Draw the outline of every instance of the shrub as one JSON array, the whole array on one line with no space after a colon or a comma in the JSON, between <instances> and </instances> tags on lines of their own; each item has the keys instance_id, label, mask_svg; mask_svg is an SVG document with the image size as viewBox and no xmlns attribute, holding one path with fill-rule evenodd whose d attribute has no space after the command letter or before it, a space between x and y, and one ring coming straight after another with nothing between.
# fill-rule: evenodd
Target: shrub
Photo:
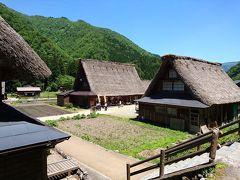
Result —
<instances>
[{"instance_id":1,"label":"shrub","mask_svg":"<svg viewBox=\"0 0 240 180\"><path fill-rule=\"evenodd\" d=\"M61 117L57 120L62 121L68 120L64 117Z\"/></svg>"},{"instance_id":2,"label":"shrub","mask_svg":"<svg viewBox=\"0 0 240 180\"><path fill-rule=\"evenodd\" d=\"M87 115L83 114L81 116L82 119L86 118L86 116Z\"/></svg>"},{"instance_id":3,"label":"shrub","mask_svg":"<svg viewBox=\"0 0 240 180\"><path fill-rule=\"evenodd\" d=\"M73 115L72 119L77 120L82 119L82 116L79 114L74 116Z\"/></svg>"},{"instance_id":4,"label":"shrub","mask_svg":"<svg viewBox=\"0 0 240 180\"><path fill-rule=\"evenodd\" d=\"M57 127L57 121L55 120L48 120L47 119L46 124L52 127Z\"/></svg>"},{"instance_id":5,"label":"shrub","mask_svg":"<svg viewBox=\"0 0 240 180\"><path fill-rule=\"evenodd\" d=\"M48 92L53 91L57 91L58 89L58 85L54 82L50 82L47 88L46 87L46 91L50 91Z\"/></svg>"},{"instance_id":6,"label":"shrub","mask_svg":"<svg viewBox=\"0 0 240 180\"><path fill-rule=\"evenodd\" d=\"M73 108L73 104L71 103L67 103L66 102L65 107L69 109Z\"/></svg>"},{"instance_id":7,"label":"shrub","mask_svg":"<svg viewBox=\"0 0 240 180\"><path fill-rule=\"evenodd\" d=\"M92 112L86 116L89 118L97 118L99 114L94 111Z\"/></svg>"},{"instance_id":8,"label":"shrub","mask_svg":"<svg viewBox=\"0 0 240 180\"><path fill-rule=\"evenodd\" d=\"M62 87L66 90L69 90L73 88L74 79L75 79L74 77L67 75L59 75L56 80L56 85L57 83L58 87Z\"/></svg>"}]
</instances>

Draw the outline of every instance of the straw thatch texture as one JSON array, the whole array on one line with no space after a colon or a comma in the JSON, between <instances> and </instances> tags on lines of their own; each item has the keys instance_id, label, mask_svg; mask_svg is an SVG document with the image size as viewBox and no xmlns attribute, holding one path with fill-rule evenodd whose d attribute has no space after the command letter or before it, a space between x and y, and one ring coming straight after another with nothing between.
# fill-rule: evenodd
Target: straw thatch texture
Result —
<instances>
[{"instance_id":1,"label":"straw thatch texture","mask_svg":"<svg viewBox=\"0 0 240 180\"><path fill-rule=\"evenodd\" d=\"M111 96L134 95L140 95L144 93L145 89L140 78L139 77L134 65L130 64L126 64L113 62L102 61L92 60L81 60L80 62L82 65L86 75L90 88L91 91L100 96Z\"/></svg>"},{"instance_id":2,"label":"straw thatch texture","mask_svg":"<svg viewBox=\"0 0 240 180\"><path fill-rule=\"evenodd\" d=\"M240 92L239 88L225 72L221 67L221 64L217 63L213 63L189 57L172 55L167 55L162 57L163 61L162 66L148 89L146 94L149 94L151 90L150 90L160 77L162 72L164 68L170 67L176 70L177 73L185 84L190 90L193 96L193 97L206 104L210 106L214 104L224 104L238 102L240 101Z\"/></svg>"},{"instance_id":3,"label":"straw thatch texture","mask_svg":"<svg viewBox=\"0 0 240 180\"><path fill-rule=\"evenodd\" d=\"M142 80L142 84L145 90L144 93L146 90L146 88L147 90L151 82L151 80Z\"/></svg>"},{"instance_id":4,"label":"straw thatch texture","mask_svg":"<svg viewBox=\"0 0 240 180\"><path fill-rule=\"evenodd\" d=\"M15 32L5 21L0 15L0 81L16 79L22 79L26 80L31 79L42 79L48 77L51 73L51 72L44 62L41 59L31 48L23 39L20 35Z\"/></svg>"}]
</instances>

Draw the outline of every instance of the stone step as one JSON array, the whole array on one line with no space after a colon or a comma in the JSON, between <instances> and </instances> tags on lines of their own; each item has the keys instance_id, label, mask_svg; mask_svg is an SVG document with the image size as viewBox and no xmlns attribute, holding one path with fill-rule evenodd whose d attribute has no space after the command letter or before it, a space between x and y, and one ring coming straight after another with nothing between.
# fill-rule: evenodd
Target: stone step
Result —
<instances>
[{"instance_id":1,"label":"stone step","mask_svg":"<svg viewBox=\"0 0 240 180\"><path fill-rule=\"evenodd\" d=\"M240 151L240 143L238 142L234 142L230 147L230 148L235 150Z\"/></svg>"}]
</instances>

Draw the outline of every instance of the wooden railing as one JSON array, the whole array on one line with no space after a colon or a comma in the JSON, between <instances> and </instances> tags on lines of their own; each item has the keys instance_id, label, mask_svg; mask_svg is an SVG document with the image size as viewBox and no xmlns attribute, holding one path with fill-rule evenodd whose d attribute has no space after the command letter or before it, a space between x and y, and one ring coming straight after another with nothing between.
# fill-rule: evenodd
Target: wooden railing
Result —
<instances>
[{"instance_id":1,"label":"wooden railing","mask_svg":"<svg viewBox=\"0 0 240 180\"><path fill-rule=\"evenodd\" d=\"M179 161L194 157L194 156L203 154L204 153L209 153L209 164L215 163L214 162L218 145L218 139L238 131L240 135L240 119L237 120L232 122L228 124L224 125L219 128L215 128L211 130L207 133L203 134L191 139L174 146L166 149L161 150L159 154L138 162L132 164L128 164L126 165L127 175L127 180L130 180L131 176L132 176L149 171L154 169L159 168L159 176L160 178L164 176L164 169L165 165L169 165L173 163L179 162ZM153 160L159 160L159 163L131 172L131 168L141 165L148 162L152 161ZM237 123L239 124L238 128L232 129L223 133L222 130L223 130ZM190 151L196 147L196 151L194 152ZM200 148L199 147L205 143L204 147ZM187 151L187 154L182 153Z\"/></svg>"}]
</instances>

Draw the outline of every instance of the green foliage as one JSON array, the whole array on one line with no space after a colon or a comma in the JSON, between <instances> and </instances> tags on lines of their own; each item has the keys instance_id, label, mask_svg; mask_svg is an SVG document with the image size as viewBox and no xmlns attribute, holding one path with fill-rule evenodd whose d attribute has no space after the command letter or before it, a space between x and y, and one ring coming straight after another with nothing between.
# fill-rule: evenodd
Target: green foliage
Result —
<instances>
[{"instance_id":1,"label":"green foliage","mask_svg":"<svg viewBox=\"0 0 240 180\"><path fill-rule=\"evenodd\" d=\"M75 59L78 58L88 58L106 60L113 60L119 62L135 63L139 73L142 78L147 79L151 79L154 75L156 71L159 67L160 61L160 57L152 54L144 50L125 37L111 30L103 28L95 27L81 20L76 22L72 22L66 18L49 18L38 16L32 16L27 18L37 30L54 42L72 57ZM69 66L76 67L73 60Z\"/></svg>"},{"instance_id":2,"label":"green foliage","mask_svg":"<svg viewBox=\"0 0 240 180\"><path fill-rule=\"evenodd\" d=\"M48 120L47 119L46 124L52 127L57 127L57 121L55 120Z\"/></svg>"},{"instance_id":3,"label":"green foliage","mask_svg":"<svg viewBox=\"0 0 240 180\"><path fill-rule=\"evenodd\" d=\"M79 114L72 117L73 120L79 120L84 118Z\"/></svg>"},{"instance_id":4,"label":"green foliage","mask_svg":"<svg viewBox=\"0 0 240 180\"><path fill-rule=\"evenodd\" d=\"M65 106L68 110L69 109L73 108L73 104L71 103L65 103L64 107Z\"/></svg>"},{"instance_id":5,"label":"green foliage","mask_svg":"<svg viewBox=\"0 0 240 180\"><path fill-rule=\"evenodd\" d=\"M87 115L87 118L96 118L100 115L97 113L95 112L97 111L95 111L91 112L91 113Z\"/></svg>"},{"instance_id":6,"label":"green foliage","mask_svg":"<svg viewBox=\"0 0 240 180\"><path fill-rule=\"evenodd\" d=\"M86 116L87 115L83 114L81 115L82 119L86 118Z\"/></svg>"},{"instance_id":7,"label":"green foliage","mask_svg":"<svg viewBox=\"0 0 240 180\"><path fill-rule=\"evenodd\" d=\"M48 91L54 91L52 92L57 91L58 91L58 85L54 82L50 82L48 85L47 89L45 90Z\"/></svg>"},{"instance_id":8,"label":"green foliage","mask_svg":"<svg viewBox=\"0 0 240 180\"><path fill-rule=\"evenodd\" d=\"M56 83L59 89L60 87L64 88L65 90L69 90L73 88L74 79L75 79L74 77L67 75L59 75L56 80Z\"/></svg>"},{"instance_id":9,"label":"green foliage","mask_svg":"<svg viewBox=\"0 0 240 180\"><path fill-rule=\"evenodd\" d=\"M57 120L60 121L66 121L68 119L64 117L61 117Z\"/></svg>"},{"instance_id":10,"label":"green foliage","mask_svg":"<svg viewBox=\"0 0 240 180\"><path fill-rule=\"evenodd\" d=\"M47 91L43 91L45 92L41 92L40 95L41 98L56 98L56 95L58 92L53 91L55 92Z\"/></svg>"},{"instance_id":11,"label":"green foliage","mask_svg":"<svg viewBox=\"0 0 240 180\"><path fill-rule=\"evenodd\" d=\"M227 72L230 77L234 80L240 80L240 63L234 66Z\"/></svg>"},{"instance_id":12,"label":"green foliage","mask_svg":"<svg viewBox=\"0 0 240 180\"><path fill-rule=\"evenodd\" d=\"M74 22L71 21L66 18L50 18L38 16L28 16L17 12L0 3L0 15L20 34L48 65L53 74L50 78L50 81L54 81L59 75L68 75L75 76L77 67L77 58L87 58L105 60L111 60L119 62L134 63L142 79L152 79L160 65L160 56L152 54L139 47L127 38L120 34L108 29L93 26L81 20Z\"/></svg>"}]
</instances>

